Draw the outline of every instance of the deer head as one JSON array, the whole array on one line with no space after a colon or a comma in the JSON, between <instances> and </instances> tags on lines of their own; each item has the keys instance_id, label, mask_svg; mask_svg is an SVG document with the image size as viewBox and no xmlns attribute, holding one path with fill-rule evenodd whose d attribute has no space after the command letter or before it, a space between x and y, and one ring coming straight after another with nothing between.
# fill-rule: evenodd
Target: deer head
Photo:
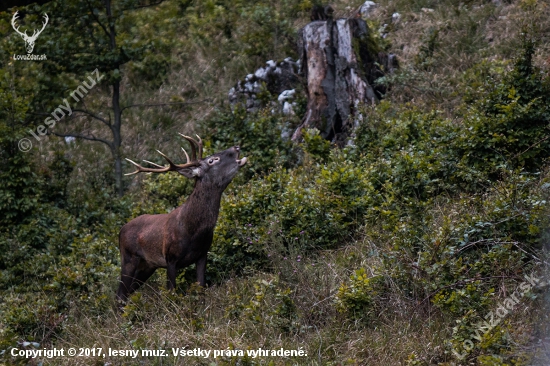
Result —
<instances>
[{"instance_id":1,"label":"deer head","mask_svg":"<svg viewBox=\"0 0 550 366\"><path fill-rule=\"evenodd\" d=\"M146 160L143 161L157 168L148 168L140 165L129 159L125 159L137 167L137 170L125 175L133 175L141 172L154 173L162 173L170 171L176 171L188 178L195 178L204 183L208 183L225 188L237 173L240 167L246 164L247 158L238 159L239 151L239 147L234 147L217 153L203 159L202 157L203 149L202 141L198 135L198 142L187 135L179 134L190 143L192 151L190 159L186 150L182 148L187 160L186 164L175 164L164 154L157 150L158 153L168 162L169 166L161 166Z\"/></svg>"},{"instance_id":2,"label":"deer head","mask_svg":"<svg viewBox=\"0 0 550 366\"><path fill-rule=\"evenodd\" d=\"M45 28L47 24L49 19L46 13L44 16L45 21L41 30L34 30L33 34L32 36L28 36L26 32L26 30L24 33L19 31L19 26L16 25L16 20L18 16L18 12L16 11L17 12L13 15L11 23L13 28L23 39L25 41L26 49L28 53L32 53L34 46L34 44L37 38Z\"/></svg>"}]
</instances>

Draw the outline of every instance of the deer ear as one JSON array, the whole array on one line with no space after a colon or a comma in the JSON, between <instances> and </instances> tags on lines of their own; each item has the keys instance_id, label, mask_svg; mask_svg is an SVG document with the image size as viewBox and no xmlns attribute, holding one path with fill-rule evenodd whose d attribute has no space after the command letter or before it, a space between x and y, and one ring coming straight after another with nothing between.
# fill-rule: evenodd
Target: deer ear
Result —
<instances>
[{"instance_id":1,"label":"deer ear","mask_svg":"<svg viewBox=\"0 0 550 366\"><path fill-rule=\"evenodd\" d=\"M187 167L185 168L176 170L179 171L177 172L188 178L201 177L202 177L203 173L204 173L201 167Z\"/></svg>"}]
</instances>

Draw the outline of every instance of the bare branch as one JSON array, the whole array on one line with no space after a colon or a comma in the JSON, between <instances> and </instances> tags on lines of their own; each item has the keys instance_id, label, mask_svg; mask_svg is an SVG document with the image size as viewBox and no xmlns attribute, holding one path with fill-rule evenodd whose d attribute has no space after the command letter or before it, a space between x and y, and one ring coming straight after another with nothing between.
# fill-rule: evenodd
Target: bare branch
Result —
<instances>
[{"instance_id":1,"label":"bare branch","mask_svg":"<svg viewBox=\"0 0 550 366\"><path fill-rule=\"evenodd\" d=\"M73 109L74 112L80 112L85 114L89 116L102 122L106 125L110 127L112 127L111 126L110 122L99 116L87 110L77 109Z\"/></svg>"},{"instance_id":2,"label":"bare branch","mask_svg":"<svg viewBox=\"0 0 550 366\"><path fill-rule=\"evenodd\" d=\"M121 9L122 13L123 11L132 10L133 10L150 7L161 4L165 0L160 0L154 3L141 5L135 6L137 7L127 8Z\"/></svg>"},{"instance_id":3,"label":"bare branch","mask_svg":"<svg viewBox=\"0 0 550 366\"><path fill-rule=\"evenodd\" d=\"M110 33L102 23L100 22L99 17L96 16L93 11L93 8L89 0L86 0L86 2L90 11L91 14L95 20L100 26L109 38L111 37L111 35Z\"/></svg>"},{"instance_id":4,"label":"bare branch","mask_svg":"<svg viewBox=\"0 0 550 366\"><path fill-rule=\"evenodd\" d=\"M188 102L180 102L168 103L148 104L136 104L125 106L121 108L121 112L127 109L135 107L154 107L161 106L182 105L186 105L199 104L205 102L209 102L213 100L211 99L204 99L204 100Z\"/></svg>"},{"instance_id":5,"label":"bare branch","mask_svg":"<svg viewBox=\"0 0 550 366\"><path fill-rule=\"evenodd\" d=\"M91 141L96 141L101 142L107 145L111 149L113 149L113 143L107 140L93 136L94 135L87 136L75 133L62 134L54 132L55 131L48 131L48 134L52 134L59 137L73 137Z\"/></svg>"},{"instance_id":6,"label":"bare branch","mask_svg":"<svg viewBox=\"0 0 550 366\"><path fill-rule=\"evenodd\" d=\"M77 115L70 117L70 119L87 116L92 117L92 118L102 122L112 130L112 126L110 122L111 121L106 120L103 118L87 110L77 109L72 109L73 112L79 112L85 114L83 115ZM42 113L38 113L32 112L28 114L30 114L40 116L49 116L52 114Z\"/></svg>"}]
</instances>

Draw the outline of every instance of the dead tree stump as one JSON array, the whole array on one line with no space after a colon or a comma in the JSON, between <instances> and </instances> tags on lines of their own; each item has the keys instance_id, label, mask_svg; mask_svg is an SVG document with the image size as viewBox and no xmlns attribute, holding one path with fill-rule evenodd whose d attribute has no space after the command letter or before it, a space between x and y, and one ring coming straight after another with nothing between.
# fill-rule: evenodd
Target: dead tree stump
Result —
<instances>
[{"instance_id":1,"label":"dead tree stump","mask_svg":"<svg viewBox=\"0 0 550 366\"><path fill-rule=\"evenodd\" d=\"M360 103L375 103L385 92L381 87L373 87L374 80L385 74L377 64L384 55L388 60L388 55L380 53L369 34L369 30L365 21L360 18L344 19L330 19L311 22L302 29L300 46L302 50L301 63L301 71L306 83L308 100L306 112L301 124L296 130L292 137L293 142L301 140L303 128L317 128L321 133L322 137L340 144L344 143L345 136L349 134L358 121L357 108ZM393 57L389 66L393 66Z\"/></svg>"}]
</instances>

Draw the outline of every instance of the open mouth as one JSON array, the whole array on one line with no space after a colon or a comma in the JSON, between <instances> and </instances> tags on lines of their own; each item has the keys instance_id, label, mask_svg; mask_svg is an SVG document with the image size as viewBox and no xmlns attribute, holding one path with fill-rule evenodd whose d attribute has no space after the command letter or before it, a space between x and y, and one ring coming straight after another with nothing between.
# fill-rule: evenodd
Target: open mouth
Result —
<instances>
[{"instance_id":1,"label":"open mouth","mask_svg":"<svg viewBox=\"0 0 550 366\"><path fill-rule=\"evenodd\" d=\"M236 160L237 162L239 167L241 167L245 165L247 161L247 157L242 157L244 158Z\"/></svg>"}]
</instances>

